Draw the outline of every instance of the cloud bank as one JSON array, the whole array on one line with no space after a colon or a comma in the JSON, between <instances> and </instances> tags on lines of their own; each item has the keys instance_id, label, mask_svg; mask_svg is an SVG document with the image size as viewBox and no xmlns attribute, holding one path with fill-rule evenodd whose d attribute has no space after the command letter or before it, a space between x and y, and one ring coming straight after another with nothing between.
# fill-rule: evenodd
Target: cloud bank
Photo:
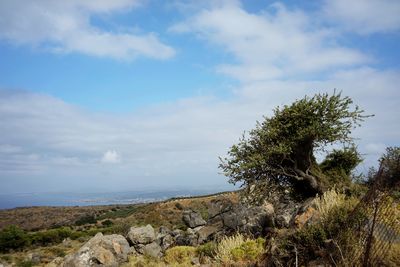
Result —
<instances>
[{"instance_id":1,"label":"cloud bank","mask_svg":"<svg viewBox=\"0 0 400 267\"><path fill-rule=\"evenodd\" d=\"M20 0L5 0L0 2L0 38L15 44L35 46L56 53L77 53L99 57L104 57L121 60L132 60L139 56L160 59L168 59L175 55L175 49L161 42L155 33L146 33L140 34L132 33L136 25L131 25L131 31L117 32L106 31L94 26L90 19L96 15L109 15L120 12L126 12L139 6L143 2L138 0L92 1L81 1L77 0L67 1L37 0L28 1Z\"/></svg>"},{"instance_id":2,"label":"cloud bank","mask_svg":"<svg viewBox=\"0 0 400 267\"><path fill-rule=\"evenodd\" d=\"M227 179L218 174L218 156L223 156L231 145L237 142L243 131L252 129L257 121L271 114L274 107L320 92L333 92L335 87L349 96L369 114L376 114L353 132L365 161L360 170L365 172L369 166L374 165L386 146L397 145L400 128L398 121L400 72L395 69L379 69L373 65L375 59L358 49L348 47L340 42L342 36L350 31L361 35L398 31L397 15L385 9L397 10L397 2L391 1L365 1L365 11L358 14L349 1L349 9L344 11L342 0L324 2L318 14L330 11L327 21L320 22L322 17L276 3L257 13L249 12L237 1L188 2L180 8L187 13L185 19L170 26L170 34L195 36L198 41L232 56L232 60L208 67L218 73L230 76L239 82L225 98L208 95L183 99L142 109L134 113L116 114L99 113L77 107L52 96L23 91L0 91L0 175L3 185L0 192L12 192L21 188L42 192L45 183L47 190L76 188L103 190L125 190L152 185L165 186L193 186L225 184ZM153 37L160 49L150 45L148 55L136 46L130 50L126 46L134 36L130 34L124 40L123 34L99 32L89 23L90 14L115 11L124 8L135 8L136 1L100 1L101 5L77 2L51 2L49 17L36 15L43 13L41 2L31 1L26 4L31 9L26 16L39 16L31 21L36 28L44 28L29 35L31 26L14 18L15 14L0 16L1 37L21 43L34 43L53 42L52 48L117 58L134 57L139 54L157 58L167 58L174 53ZM99 52L85 52L85 45L74 42L76 35L59 35L60 29L75 33L84 30L96 42L95 38L121 37L123 41L114 48L99 41ZM372 8L391 17L370 20ZM15 1L2 1L0 11L8 10ZM370 21L362 30L356 26L366 20ZM66 15L51 16L65 8ZM331 17L340 17L335 24L330 21ZM23 17L28 8L19 9Z\"/></svg>"}]
</instances>

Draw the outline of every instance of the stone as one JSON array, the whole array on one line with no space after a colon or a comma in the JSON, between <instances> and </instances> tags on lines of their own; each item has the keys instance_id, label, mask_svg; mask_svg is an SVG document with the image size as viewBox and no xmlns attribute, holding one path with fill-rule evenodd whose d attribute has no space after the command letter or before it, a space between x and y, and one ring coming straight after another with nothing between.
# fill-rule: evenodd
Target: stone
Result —
<instances>
[{"instance_id":1,"label":"stone","mask_svg":"<svg viewBox=\"0 0 400 267\"><path fill-rule=\"evenodd\" d=\"M200 213L189 210L183 212L183 220L188 227L193 228L207 224L206 223L206 222L202 217Z\"/></svg>"},{"instance_id":2,"label":"stone","mask_svg":"<svg viewBox=\"0 0 400 267\"><path fill-rule=\"evenodd\" d=\"M183 234L183 231L180 229L176 229L172 231L171 234L174 238L175 237Z\"/></svg>"},{"instance_id":3,"label":"stone","mask_svg":"<svg viewBox=\"0 0 400 267\"><path fill-rule=\"evenodd\" d=\"M211 240L211 239L215 233L221 230L223 226L222 223L218 223L220 224L208 225L207 225L203 227L197 232L198 234L198 243L201 244Z\"/></svg>"},{"instance_id":4,"label":"stone","mask_svg":"<svg viewBox=\"0 0 400 267\"><path fill-rule=\"evenodd\" d=\"M41 255L37 253L29 253L27 256L27 260L31 262L36 265L40 263L41 261Z\"/></svg>"},{"instance_id":5,"label":"stone","mask_svg":"<svg viewBox=\"0 0 400 267\"><path fill-rule=\"evenodd\" d=\"M171 235L168 235L164 236L161 240L161 244L160 244L162 251L165 251L166 250L174 244L174 240L172 236Z\"/></svg>"},{"instance_id":6,"label":"stone","mask_svg":"<svg viewBox=\"0 0 400 267\"><path fill-rule=\"evenodd\" d=\"M171 232L167 227L163 226L162 225L159 229L159 234L164 235L170 234Z\"/></svg>"},{"instance_id":7,"label":"stone","mask_svg":"<svg viewBox=\"0 0 400 267\"><path fill-rule=\"evenodd\" d=\"M154 229L151 225L147 225L142 227L131 227L129 232L127 236L129 241L134 245L141 244L147 244L151 243L156 240L156 237Z\"/></svg>"},{"instance_id":8,"label":"stone","mask_svg":"<svg viewBox=\"0 0 400 267\"><path fill-rule=\"evenodd\" d=\"M63 267L83 267L98 266L117 267L122 263L127 261L127 256L130 250L128 241L124 237L120 235L105 235L98 233L86 243L75 253L66 256L64 259Z\"/></svg>"},{"instance_id":9,"label":"stone","mask_svg":"<svg viewBox=\"0 0 400 267\"><path fill-rule=\"evenodd\" d=\"M295 216L294 221L295 226L298 228L302 228L306 225L312 224L312 223L320 218L320 216L319 212L312 207L310 206L304 212L299 214Z\"/></svg>"},{"instance_id":10,"label":"stone","mask_svg":"<svg viewBox=\"0 0 400 267\"><path fill-rule=\"evenodd\" d=\"M276 226L279 228L288 228L290 224L291 218L292 216L289 214L285 213L283 214L277 215L275 219Z\"/></svg>"},{"instance_id":11,"label":"stone","mask_svg":"<svg viewBox=\"0 0 400 267\"><path fill-rule=\"evenodd\" d=\"M222 213L222 218L224 226L232 230L241 232L242 233L251 234L254 236L259 236L263 234L263 230L267 227L271 225L273 221L272 215L266 212L263 207L257 206L253 207L242 204L239 204L234 206L232 210L223 214Z\"/></svg>"},{"instance_id":12,"label":"stone","mask_svg":"<svg viewBox=\"0 0 400 267\"><path fill-rule=\"evenodd\" d=\"M148 244L143 247L143 255L149 256L153 258L160 258L162 255L162 248L155 242Z\"/></svg>"},{"instance_id":13,"label":"stone","mask_svg":"<svg viewBox=\"0 0 400 267\"><path fill-rule=\"evenodd\" d=\"M215 200L212 200L209 205L208 210L209 219L212 219L221 214L227 212L232 209L232 204L229 200L225 199L219 199Z\"/></svg>"}]
</instances>

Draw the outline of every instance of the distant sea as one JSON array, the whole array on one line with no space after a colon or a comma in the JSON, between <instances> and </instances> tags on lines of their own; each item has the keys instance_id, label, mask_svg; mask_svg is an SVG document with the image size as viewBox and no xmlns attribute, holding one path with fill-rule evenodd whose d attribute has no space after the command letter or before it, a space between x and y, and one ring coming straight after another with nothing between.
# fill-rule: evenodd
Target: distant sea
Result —
<instances>
[{"instance_id":1,"label":"distant sea","mask_svg":"<svg viewBox=\"0 0 400 267\"><path fill-rule=\"evenodd\" d=\"M187 190L182 189L178 190L150 190L136 191L118 192L96 193L69 193L63 192L53 193L34 193L0 194L0 209L7 209L19 207L42 206L83 206L100 205L123 204L145 203L165 200L174 197L183 197L204 195L216 193L219 191L217 190Z\"/></svg>"}]
</instances>

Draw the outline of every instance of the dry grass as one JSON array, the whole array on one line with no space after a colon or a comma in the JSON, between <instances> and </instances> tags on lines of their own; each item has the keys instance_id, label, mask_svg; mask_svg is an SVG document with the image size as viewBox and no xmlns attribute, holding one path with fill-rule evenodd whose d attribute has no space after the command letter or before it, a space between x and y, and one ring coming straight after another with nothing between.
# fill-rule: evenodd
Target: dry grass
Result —
<instances>
[{"instance_id":1,"label":"dry grass","mask_svg":"<svg viewBox=\"0 0 400 267\"><path fill-rule=\"evenodd\" d=\"M332 209L336 207L341 206L345 203L346 199L346 197L343 193L339 193L336 189L332 189L328 191L327 191L320 197L315 198L313 202L313 205L315 208L319 213L322 220L326 219L328 214Z\"/></svg>"},{"instance_id":2,"label":"dry grass","mask_svg":"<svg viewBox=\"0 0 400 267\"><path fill-rule=\"evenodd\" d=\"M246 240L242 234L239 233L230 237L225 237L219 242L217 246L216 251L215 259L222 263L228 263L233 262L232 251L236 248L240 247L241 245L245 243Z\"/></svg>"}]
</instances>

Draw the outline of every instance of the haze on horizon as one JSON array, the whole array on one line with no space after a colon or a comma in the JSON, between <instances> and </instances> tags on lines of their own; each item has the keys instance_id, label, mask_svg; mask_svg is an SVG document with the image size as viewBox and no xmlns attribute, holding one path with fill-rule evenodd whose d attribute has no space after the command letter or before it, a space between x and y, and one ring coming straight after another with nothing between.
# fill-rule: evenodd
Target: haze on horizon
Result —
<instances>
[{"instance_id":1,"label":"haze on horizon","mask_svg":"<svg viewBox=\"0 0 400 267\"><path fill-rule=\"evenodd\" d=\"M77 1L24 0L2 0L0 7L0 193L65 191L80 192L131 190L146 188L230 188L225 177L218 173L219 156L224 156L230 146L238 141L244 131L252 129L257 121L271 114L274 107L290 103L296 99L320 92L332 93L336 88L352 98L368 114L376 114L352 133L365 160L358 171L365 171L376 163L386 146L399 145L400 83L400 1L395 0L245 1L226 0L206 1L176 0L163 2L152 0Z\"/></svg>"}]
</instances>

